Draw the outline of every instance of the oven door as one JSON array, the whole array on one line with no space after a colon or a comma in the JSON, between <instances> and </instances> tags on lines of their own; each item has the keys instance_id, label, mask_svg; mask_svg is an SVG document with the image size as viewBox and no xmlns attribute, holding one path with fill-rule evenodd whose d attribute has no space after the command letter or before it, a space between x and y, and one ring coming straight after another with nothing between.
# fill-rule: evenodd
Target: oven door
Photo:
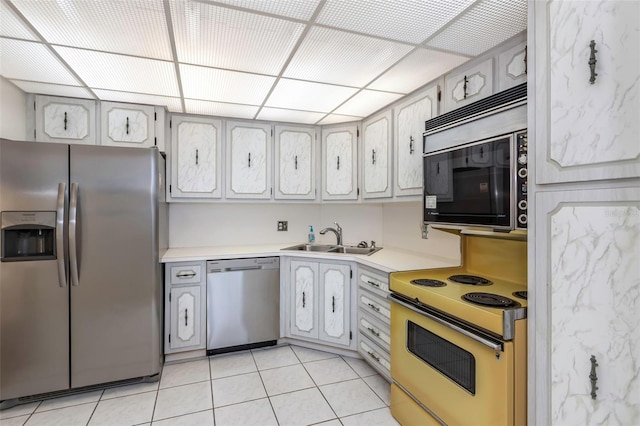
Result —
<instances>
[{"instance_id":1,"label":"oven door","mask_svg":"<svg viewBox=\"0 0 640 426\"><path fill-rule=\"evenodd\" d=\"M514 425L514 350L512 342L498 340L489 336L479 334L426 312L409 303L391 298L391 373L393 380L443 422L452 425L491 424Z\"/></svg>"}]
</instances>

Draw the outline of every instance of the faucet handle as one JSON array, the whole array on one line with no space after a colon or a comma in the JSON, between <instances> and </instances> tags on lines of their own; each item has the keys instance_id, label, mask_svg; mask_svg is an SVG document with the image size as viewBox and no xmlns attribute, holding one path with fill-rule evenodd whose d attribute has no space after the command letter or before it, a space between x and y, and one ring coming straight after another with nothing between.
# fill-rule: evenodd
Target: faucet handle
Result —
<instances>
[{"instance_id":1,"label":"faucet handle","mask_svg":"<svg viewBox=\"0 0 640 426\"><path fill-rule=\"evenodd\" d=\"M337 226L336 227L338 232L342 232L342 229L340 225L336 222L333 223Z\"/></svg>"},{"instance_id":2,"label":"faucet handle","mask_svg":"<svg viewBox=\"0 0 640 426\"><path fill-rule=\"evenodd\" d=\"M372 248L376 248L376 244L375 241L371 240L371 244L370 247Z\"/></svg>"}]
</instances>

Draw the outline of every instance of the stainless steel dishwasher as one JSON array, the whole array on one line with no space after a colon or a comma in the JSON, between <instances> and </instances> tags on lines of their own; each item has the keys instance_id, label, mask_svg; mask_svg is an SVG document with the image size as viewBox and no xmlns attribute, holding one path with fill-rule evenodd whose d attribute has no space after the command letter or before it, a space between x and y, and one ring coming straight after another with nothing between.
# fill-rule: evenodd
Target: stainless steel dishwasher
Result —
<instances>
[{"instance_id":1,"label":"stainless steel dishwasher","mask_svg":"<svg viewBox=\"0 0 640 426\"><path fill-rule=\"evenodd\" d=\"M279 298L280 278L278 257L269 257L212 261L207 262L207 355L266 346L275 345L279 336Z\"/></svg>"}]
</instances>

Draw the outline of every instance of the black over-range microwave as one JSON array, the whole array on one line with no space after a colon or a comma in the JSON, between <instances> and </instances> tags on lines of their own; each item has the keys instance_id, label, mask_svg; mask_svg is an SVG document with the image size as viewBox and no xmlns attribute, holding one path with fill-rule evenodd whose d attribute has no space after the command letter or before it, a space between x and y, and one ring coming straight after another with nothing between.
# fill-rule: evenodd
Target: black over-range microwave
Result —
<instances>
[{"instance_id":1,"label":"black over-range microwave","mask_svg":"<svg viewBox=\"0 0 640 426\"><path fill-rule=\"evenodd\" d=\"M526 87L522 86L501 94L492 96L427 122L424 137L423 176L424 181L423 220L425 224L486 227L500 231L509 231L515 229L527 229L527 144L526 121Z\"/></svg>"}]
</instances>

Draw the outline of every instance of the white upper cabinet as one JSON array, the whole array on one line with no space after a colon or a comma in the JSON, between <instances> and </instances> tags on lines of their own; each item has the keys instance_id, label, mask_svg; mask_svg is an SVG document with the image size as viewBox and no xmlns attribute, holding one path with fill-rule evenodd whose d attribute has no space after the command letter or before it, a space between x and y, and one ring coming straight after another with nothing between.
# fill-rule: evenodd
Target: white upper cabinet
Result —
<instances>
[{"instance_id":1,"label":"white upper cabinet","mask_svg":"<svg viewBox=\"0 0 640 426\"><path fill-rule=\"evenodd\" d=\"M423 135L425 121L438 115L438 89L437 85L405 101L394 108L395 120L395 183L394 196L422 195L423 181L423 166L422 162L423 146Z\"/></svg>"},{"instance_id":2,"label":"white upper cabinet","mask_svg":"<svg viewBox=\"0 0 640 426\"><path fill-rule=\"evenodd\" d=\"M478 100L493 94L493 58L489 58L484 61L456 71L450 74L445 77L445 88L444 93L445 111L450 111Z\"/></svg>"},{"instance_id":3,"label":"white upper cabinet","mask_svg":"<svg viewBox=\"0 0 640 426\"><path fill-rule=\"evenodd\" d=\"M226 121L227 160L228 174L226 188L226 198L234 198L270 199L272 190L271 183L271 125L255 123Z\"/></svg>"},{"instance_id":4,"label":"white upper cabinet","mask_svg":"<svg viewBox=\"0 0 640 426\"><path fill-rule=\"evenodd\" d=\"M638 2L611 2L587 1L583 2L549 2L545 11L538 10L535 19L540 26L535 35L546 40L535 43L536 49L536 143L537 159L536 182L541 183L564 182L636 177L640 175L640 121L637 116L640 109L640 48Z\"/></svg>"},{"instance_id":5,"label":"white upper cabinet","mask_svg":"<svg viewBox=\"0 0 640 426\"><path fill-rule=\"evenodd\" d=\"M96 102L92 100L65 98L35 95L35 140L43 142L53 142L87 144L96 144Z\"/></svg>"},{"instance_id":6,"label":"white upper cabinet","mask_svg":"<svg viewBox=\"0 0 640 426\"><path fill-rule=\"evenodd\" d=\"M323 200L355 200L358 198L357 175L357 145L358 129L356 125L341 126L323 129L322 142L323 189L322 196Z\"/></svg>"},{"instance_id":7,"label":"white upper cabinet","mask_svg":"<svg viewBox=\"0 0 640 426\"><path fill-rule=\"evenodd\" d=\"M153 106L138 105L132 104L125 104L110 102L101 102L101 145L137 147L143 147L145 148L155 146L155 111Z\"/></svg>"},{"instance_id":8,"label":"white upper cabinet","mask_svg":"<svg viewBox=\"0 0 640 426\"><path fill-rule=\"evenodd\" d=\"M222 197L221 148L222 124L220 120L189 116L172 116L171 184L171 197L218 198Z\"/></svg>"},{"instance_id":9,"label":"white upper cabinet","mask_svg":"<svg viewBox=\"0 0 640 426\"><path fill-rule=\"evenodd\" d=\"M363 123L363 157L362 161L363 173L363 198L373 198L390 197L392 194L392 187L391 183L392 173L391 151L392 119L391 109L379 115L375 116Z\"/></svg>"},{"instance_id":10,"label":"white upper cabinet","mask_svg":"<svg viewBox=\"0 0 640 426\"><path fill-rule=\"evenodd\" d=\"M522 42L510 48L499 54L498 59L498 92L525 82L527 81L528 62L528 50L526 42Z\"/></svg>"},{"instance_id":11,"label":"white upper cabinet","mask_svg":"<svg viewBox=\"0 0 640 426\"><path fill-rule=\"evenodd\" d=\"M312 200L316 198L315 176L316 172L316 144L318 129L313 127L291 126L285 126L275 125L275 156L276 160L275 171L275 199L301 199Z\"/></svg>"}]
</instances>

